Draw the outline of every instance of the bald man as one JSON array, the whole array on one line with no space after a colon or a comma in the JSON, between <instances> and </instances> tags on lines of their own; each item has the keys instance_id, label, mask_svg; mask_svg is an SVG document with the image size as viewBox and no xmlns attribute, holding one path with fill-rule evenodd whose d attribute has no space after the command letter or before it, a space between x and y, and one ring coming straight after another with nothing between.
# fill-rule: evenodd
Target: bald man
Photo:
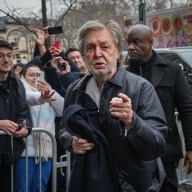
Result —
<instances>
[{"instance_id":1,"label":"bald man","mask_svg":"<svg viewBox=\"0 0 192 192\"><path fill-rule=\"evenodd\" d=\"M165 113L165 114L169 129L166 142L166 152L161 158L165 169L166 175L163 185L160 192L178 192L178 180L176 172L176 168L178 167L179 161L183 158L182 145L181 139L179 135L179 131L176 123L175 112L175 107L178 111L180 116L185 139L186 154L185 155L185 165L189 164L188 169L188 175L192 172L192 106L192 99L189 86L182 71L180 66L174 63L167 62L161 57L152 49L153 43L152 31L146 25L139 24L132 27L128 32L127 38L129 59L128 63L129 67L128 70L134 73L143 77L152 83L157 93Z\"/></svg>"}]
</instances>

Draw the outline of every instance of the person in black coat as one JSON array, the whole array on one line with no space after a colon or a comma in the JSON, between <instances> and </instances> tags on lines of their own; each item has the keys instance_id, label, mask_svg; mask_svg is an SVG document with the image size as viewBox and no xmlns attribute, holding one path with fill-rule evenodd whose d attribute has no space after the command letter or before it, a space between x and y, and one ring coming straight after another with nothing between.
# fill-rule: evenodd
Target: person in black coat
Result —
<instances>
[{"instance_id":1,"label":"person in black coat","mask_svg":"<svg viewBox=\"0 0 192 192\"><path fill-rule=\"evenodd\" d=\"M11 171L12 171L11 167L20 156L25 148L25 143L23 138L30 134L32 126L30 114L28 106L27 106L25 89L21 81L15 78L11 72L13 65L13 61L14 57L13 52L13 48L8 42L1 40L0 43L0 104L1 108L0 113L0 130L5 132L7 135L0 135L0 192L11 192Z\"/></svg>"},{"instance_id":2,"label":"person in black coat","mask_svg":"<svg viewBox=\"0 0 192 192\"><path fill-rule=\"evenodd\" d=\"M129 59L128 63L128 70L134 73L143 77L152 83L156 91L162 105L166 118L168 125L168 136L166 142L166 150L165 154L161 157L167 175L161 190L163 192L174 192L178 191L178 182L176 170L180 159L183 158L182 146L182 142L179 133L178 127L176 123L175 108L178 111L182 126L183 134L184 132L186 154L185 155L185 164L188 164L188 174L192 172L192 131L191 127L192 123L192 98L190 88L182 71L180 66L176 64L166 61L160 56L152 49L153 43L152 33L149 27L139 24L134 26L128 31L128 35L127 39Z\"/></svg>"},{"instance_id":3,"label":"person in black coat","mask_svg":"<svg viewBox=\"0 0 192 192\"><path fill-rule=\"evenodd\" d=\"M115 21L111 20L104 21L93 20L85 23L79 30L79 37L78 41L80 50L85 59L89 69L89 73L69 86L65 98L64 116L63 120L64 124L64 128L60 135L60 141L64 148L73 153L73 161L71 175L67 191L72 192L96 192L94 191L104 192L108 191L113 192L126 191L133 192L158 192L165 176L165 173L161 161L159 157L165 152L165 140L167 132L167 128L164 113L159 100L153 86L145 79L129 72L125 68L120 56L122 49L122 43L121 28ZM78 111L76 105L81 106Z\"/></svg>"}]
</instances>

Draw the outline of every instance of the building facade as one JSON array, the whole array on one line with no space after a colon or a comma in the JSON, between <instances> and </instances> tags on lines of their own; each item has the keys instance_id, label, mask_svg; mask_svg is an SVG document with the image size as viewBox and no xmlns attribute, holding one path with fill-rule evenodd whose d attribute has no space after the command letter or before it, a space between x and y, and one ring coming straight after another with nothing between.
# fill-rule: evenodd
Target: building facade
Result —
<instances>
[{"instance_id":1,"label":"building facade","mask_svg":"<svg viewBox=\"0 0 192 192\"><path fill-rule=\"evenodd\" d=\"M21 63L26 64L31 58L32 60L35 44L35 36L33 33L23 26L18 24L17 22L12 19L8 17L0 17L0 38L1 40L5 40L12 44L19 49L20 53L20 56L15 58L14 64L19 63Z\"/></svg>"}]
</instances>

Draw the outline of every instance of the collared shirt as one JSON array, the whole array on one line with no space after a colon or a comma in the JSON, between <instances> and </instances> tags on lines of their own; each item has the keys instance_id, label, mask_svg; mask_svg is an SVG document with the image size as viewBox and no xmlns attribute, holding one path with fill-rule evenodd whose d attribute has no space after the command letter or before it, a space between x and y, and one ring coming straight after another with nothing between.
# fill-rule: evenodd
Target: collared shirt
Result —
<instances>
[{"instance_id":1,"label":"collared shirt","mask_svg":"<svg viewBox=\"0 0 192 192\"><path fill-rule=\"evenodd\" d=\"M92 77L88 82L86 88L86 93L94 100L98 107L99 109L100 101L101 93L98 88L97 85L97 83L94 77ZM104 85L103 83L103 85L102 88Z\"/></svg>"}]
</instances>

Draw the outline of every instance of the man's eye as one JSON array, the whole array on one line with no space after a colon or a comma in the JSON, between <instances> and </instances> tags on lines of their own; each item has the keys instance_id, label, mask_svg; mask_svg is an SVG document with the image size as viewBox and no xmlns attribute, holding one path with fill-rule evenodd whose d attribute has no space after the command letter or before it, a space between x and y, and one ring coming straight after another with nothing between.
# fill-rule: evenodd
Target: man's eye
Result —
<instances>
[{"instance_id":1,"label":"man's eye","mask_svg":"<svg viewBox=\"0 0 192 192\"><path fill-rule=\"evenodd\" d=\"M134 44L139 44L140 42L140 40L136 40L135 39Z\"/></svg>"},{"instance_id":2,"label":"man's eye","mask_svg":"<svg viewBox=\"0 0 192 192\"><path fill-rule=\"evenodd\" d=\"M110 48L107 46L101 46L102 50L108 50Z\"/></svg>"},{"instance_id":3,"label":"man's eye","mask_svg":"<svg viewBox=\"0 0 192 192\"><path fill-rule=\"evenodd\" d=\"M131 41L127 40L127 43L128 45L132 44L137 45L141 43L141 41L139 40L135 40Z\"/></svg>"},{"instance_id":4,"label":"man's eye","mask_svg":"<svg viewBox=\"0 0 192 192\"><path fill-rule=\"evenodd\" d=\"M32 73L27 75L31 76L29 77L35 77L35 75L36 74Z\"/></svg>"},{"instance_id":5,"label":"man's eye","mask_svg":"<svg viewBox=\"0 0 192 192\"><path fill-rule=\"evenodd\" d=\"M87 47L87 52L92 52L94 50L93 46L89 46L91 47Z\"/></svg>"},{"instance_id":6,"label":"man's eye","mask_svg":"<svg viewBox=\"0 0 192 192\"><path fill-rule=\"evenodd\" d=\"M127 40L127 44L130 45L132 42L133 41Z\"/></svg>"}]
</instances>

